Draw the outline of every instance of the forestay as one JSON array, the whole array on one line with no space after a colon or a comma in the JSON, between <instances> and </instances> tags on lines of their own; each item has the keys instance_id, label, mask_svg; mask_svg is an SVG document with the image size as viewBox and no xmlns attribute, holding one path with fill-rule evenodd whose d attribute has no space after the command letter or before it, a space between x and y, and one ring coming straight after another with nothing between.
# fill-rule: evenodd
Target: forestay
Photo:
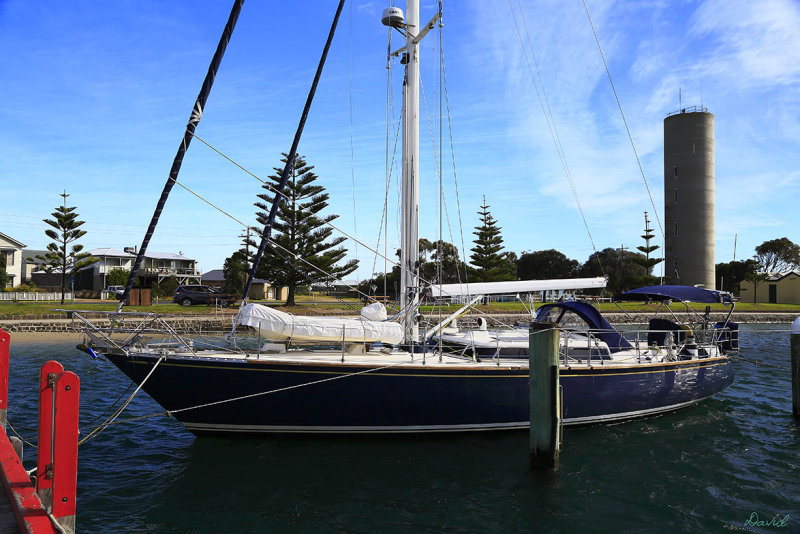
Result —
<instances>
[{"instance_id":1,"label":"forestay","mask_svg":"<svg viewBox=\"0 0 800 534\"><path fill-rule=\"evenodd\" d=\"M403 337L403 328L399 323L386 321L376 321L363 318L357 319L348 318L297 316L258 304L251 303L241 309L237 317L237 323L259 329L261 336L274 341L299 341L361 343L379 343L391 345L399 344Z\"/></svg>"}]
</instances>

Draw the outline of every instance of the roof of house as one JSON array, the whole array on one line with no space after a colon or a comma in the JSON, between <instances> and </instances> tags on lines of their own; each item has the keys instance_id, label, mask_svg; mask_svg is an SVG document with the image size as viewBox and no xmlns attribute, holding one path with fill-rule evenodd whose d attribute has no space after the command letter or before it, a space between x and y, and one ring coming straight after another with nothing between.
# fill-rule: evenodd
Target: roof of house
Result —
<instances>
[{"instance_id":1,"label":"roof of house","mask_svg":"<svg viewBox=\"0 0 800 534\"><path fill-rule=\"evenodd\" d=\"M90 250L89 252L92 256L101 257L109 256L118 257L131 258L136 256L130 253L109 247L104 247Z\"/></svg>"},{"instance_id":2,"label":"roof of house","mask_svg":"<svg viewBox=\"0 0 800 534\"><path fill-rule=\"evenodd\" d=\"M7 235L1 232L0 233L0 238L20 248L24 248L26 245L18 240L14 239Z\"/></svg>"},{"instance_id":3,"label":"roof of house","mask_svg":"<svg viewBox=\"0 0 800 534\"><path fill-rule=\"evenodd\" d=\"M203 282L220 282L224 281L224 273L222 269L215 269L210 271L209 271L202 275L201 280ZM266 284L270 283L266 280L258 278L254 278L253 283Z\"/></svg>"},{"instance_id":4,"label":"roof of house","mask_svg":"<svg viewBox=\"0 0 800 534\"><path fill-rule=\"evenodd\" d=\"M781 272L771 272L765 273L766 276L765 281L771 281L773 282L781 280L791 275L800 276L800 270L791 270L793 271Z\"/></svg>"},{"instance_id":5,"label":"roof of house","mask_svg":"<svg viewBox=\"0 0 800 534\"><path fill-rule=\"evenodd\" d=\"M48 252L47 250L23 249L22 252L22 258L24 262L30 259L34 260L36 256L45 256Z\"/></svg>"},{"instance_id":6,"label":"roof of house","mask_svg":"<svg viewBox=\"0 0 800 534\"><path fill-rule=\"evenodd\" d=\"M177 254L166 252L149 252L145 253L145 258L158 259L181 260L194 261L193 259L185 256L181 254Z\"/></svg>"},{"instance_id":7,"label":"roof of house","mask_svg":"<svg viewBox=\"0 0 800 534\"><path fill-rule=\"evenodd\" d=\"M108 257L135 258L136 254L123 251L109 247L92 249L88 252L93 256L102 257ZM181 260L194 261L194 259L178 254L166 252L149 252L145 253L145 258L156 259Z\"/></svg>"}]
</instances>

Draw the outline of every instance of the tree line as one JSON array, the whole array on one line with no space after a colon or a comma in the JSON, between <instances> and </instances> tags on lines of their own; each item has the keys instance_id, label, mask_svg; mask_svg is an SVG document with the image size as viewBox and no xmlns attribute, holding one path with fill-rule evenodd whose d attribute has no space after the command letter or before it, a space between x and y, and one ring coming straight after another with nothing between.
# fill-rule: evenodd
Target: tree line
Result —
<instances>
[{"instance_id":1,"label":"tree line","mask_svg":"<svg viewBox=\"0 0 800 534\"><path fill-rule=\"evenodd\" d=\"M501 229L484 197L478 212L479 223L474 229L468 262L460 257L458 247L449 242L422 238L419 242L419 274L422 285L456 283L608 276L607 292L615 293L661 282L652 270L663 260L655 255L659 247L650 243L655 236L645 211L644 243L633 250L609 247L593 253L582 263L555 249L522 252L518 254L505 250ZM289 287L288 305L293 305L297 292L314 284L333 283L354 272L358 266L357 260L344 261L347 251L342 245L344 237L331 238L332 229L324 224L336 219L337 215L323 215L322 211L328 206L328 195L322 186L316 184L317 177L302 156L297 156L274 226L274 233L255 274L274 286ZM736 291L743 279L763 277L765 271L788 270L800 265L800 248L785 237L760 244L753 259L717 264L718 288ZM247 238L240 249L226 259L224 269L225 289L232 292L243 291L256 246L255 240ZM360 294L397 298L400 287L400 267L395 265L388 273L376 273L357 287ZM268 191L259 196L257 220L264 225L274 197L273 188L279 181L282 168L274 167L275 172L263 187ZM257 238L261 230L252 229Z\"/></svg>"},{"instance_id":2,"label":"tree line","mask_svg":"<svg viewBox=\"0 0 800 534\"><path fill-rule=\"evenodd\" d=\"M423 286L434 284L608 276L607 291L614 293L660 282L652 271L662 259L652 256L659 247L650 243L654 236L645 211L644 243L636 252L623 248L607 248L593 253L582 263L554 249L523 252L519 255L505 249L501 229L484 197L478 212L479 224L475 227L468 263L459 257L459 248L449 242L420 239L419 275ZM318 177L302 156L298 155L290 168L289 178L273 226L273 233L255 274L276 287L289 287L287 305L293 305L298 292L314 284L337 282L358 268L358 260L346 260L347 250L342 245L346 237L332 237L333 229L327 224L337 219L338 215L322 214L328 206L329 194L316 181ZM77 241L86 234L75 207L67 207L65 190L62 203L45 222L49 226L44 233L53 241L47 247L47 253L34 259L45 271L60 274L62 298L69 278L82 268L99 260L90 256ZM753 258L716 264L717 288L737 293L742 280L750 280L756 285L771 272L786 272L800 267L800 246L783 237L766 241L755 248ZM243 291L258 245L261 230L253 227L239 248L224 263L224 290L234 293ZM363 294L396 298L399 291L400 269L396 265L389 273L378 273L360 283L358 290ZM261 226L266 224L283 167L273 167L274 172L262 187L266 191L258 195L256 219ZM169 296L179 284L174 277L153 285L152 289L161 296ZM115 268L108 275L108 285L124 285L130 271ZM0 255L0 288L8 280L4 256ZM284 154L280 162L285 166L288 155Z\"/></svg>"}]
</instances>

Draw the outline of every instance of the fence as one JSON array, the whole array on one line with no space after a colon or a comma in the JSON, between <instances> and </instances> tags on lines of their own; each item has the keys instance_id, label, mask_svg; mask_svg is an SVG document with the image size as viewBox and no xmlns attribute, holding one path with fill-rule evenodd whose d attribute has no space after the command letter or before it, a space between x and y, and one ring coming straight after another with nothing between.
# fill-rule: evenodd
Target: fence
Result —
<instances>
[{"instance_id":1,"label":"fence","mask_svg":"<svg viewBox=\"0 0 800 534\"><path fill-rule=\"evenodd\" d=\"M4 292L0 291L0 301L61 301L61 293L47 292ZM73 300L73 292L65 292L64 297L65 300Z\"/></svg>"}]
</instances>

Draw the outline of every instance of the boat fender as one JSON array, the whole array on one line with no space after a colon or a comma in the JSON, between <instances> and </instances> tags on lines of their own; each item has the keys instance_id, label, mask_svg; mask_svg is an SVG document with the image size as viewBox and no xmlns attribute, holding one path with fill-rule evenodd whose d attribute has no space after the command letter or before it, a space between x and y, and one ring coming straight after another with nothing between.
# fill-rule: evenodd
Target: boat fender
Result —
<instances>
[{"instance_id":1,"label":"boat fender","mask_svg":"<svg viewBox=\"0 0 800 534\"><path fill-rule=\"evenodd\" d=\"M81 343L81 344L76 345L76 349L77 349L89 355L94 359L95 359L99 358L97 354L91 347Z\"/></svg>"}]
</instances>

